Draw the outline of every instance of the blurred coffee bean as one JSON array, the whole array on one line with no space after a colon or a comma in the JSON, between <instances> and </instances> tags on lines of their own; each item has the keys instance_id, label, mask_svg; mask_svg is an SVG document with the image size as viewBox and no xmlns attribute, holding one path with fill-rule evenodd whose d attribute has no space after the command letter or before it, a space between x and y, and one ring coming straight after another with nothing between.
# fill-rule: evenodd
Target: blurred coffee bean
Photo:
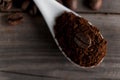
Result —
<instances>
[{"instance_id":1,"label":"blurred coffee bean","mask_svg":"<svg viewBox=\"0 0 120 80\"><path fill-rule=\"evenodd\" d=\"M37 14L38 10L37 6L34 4L33 4L30 9L29 12L30 15L35 16Z\"/></svg>"},{"instance_id":2,"label":"blurred coffee bean","mask_svg":"<svg viewBox=\"0 0 120 80\"><path fill-rule=\"evenodd\" d=\"M9 10L12 6L12 0L0 0L0 10L3 11Z\"/></svg>"},{"instance_id":3,"label":"blurred coffee bean","mask_svg":"<svg viewBox=\"0 0 120 80\"><path fill-rule=\"evenodd\" d=\"M92 10L97 10L101 8L102 4L102 0L84 0L84 4L89 8L94 9Z\"/></svg>"},{"instance_id":4,"label":"blurred coffee bean","mask_svg":"<svg viewBox=\"0 0 120 80\"><path fill-rule=\"evenodd\" d=\"M76 10L77 8L77 6L78 0L62 0L64 5L69 8L73 10Z\"/></svg>"},{"instance_id":5,"label":"blurred coffee bean","mask_svg":"<svg viewBox=\"0 0 120 80\"><path fill-rule=\"evenodd\" d=\"M93 10L97 10L101 8L102 4L102 0L89 0L89 5Z\"/></svg>"},{"instance_id":6,"label":"blurred coffee bean","mask_svg":"<svg viewBox=\"0 0 120 80\"><path fill-rule=\"evenodd\" d=\"M33 0L24 0L24 1L21 6L22 10L23 10L27 12L31 15L34 16L38 13L38 9L34 3Z\"/></svg>"},{"instance_id":7,"label":"blurred coffee bean","mask_svg":"<svg viewBox=\"0 0 120 80\"><path fill-rule=\"evenodd\" d=\"M27 10L27 8L28 8L30 4L30 0L25 0L22 4L21 6L22 10Z\"/></svg>"},{"instance_id":8,"label":"blurred coffee bean","mask_svg":"<svg viewBox=\"0 0 120 80\"><path fill-rule=\"evenodd\" d=\"M10 13L12 14L8 15L8 19L7 19L9 24L12 25L16 25L21 23L22 21L23 23L23 14L21 13Z\"/></svg>"}]
</instances>

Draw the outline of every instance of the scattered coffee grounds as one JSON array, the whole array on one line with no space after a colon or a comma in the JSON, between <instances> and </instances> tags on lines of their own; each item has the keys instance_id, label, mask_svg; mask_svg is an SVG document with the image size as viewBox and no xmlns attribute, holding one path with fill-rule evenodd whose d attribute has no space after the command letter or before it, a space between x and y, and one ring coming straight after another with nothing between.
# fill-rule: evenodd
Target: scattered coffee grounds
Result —
<instances>
[{"instance_id":1,"label":"scattered coffee grounds","mask_svg":"<svg viewBox=\"0 0 120 80\"><path fill-rule=\"evenodd\" d=\"M81 18L77 16L76 17L73 13L69 12L64 12L63 14L56 18L56 23L54 27L55 36L58 42L62 49L65 53L72 61L81 66L87 67L96 66L99 62L100 64L100 62L106 54L106 47L107 41L103 39L103 37L101 35L99 30L95 27L89 24L88 21L83 18Z\"/></svg>"},{"instance_id":2,"label":"scattered coffee grounds","mask_svg":"<svg viewBox=\"0 0 120 80\"><path fill-rule=\"evenodd\" d=\"M23 17L22 13L13 13L9 15L8 16L8 23L11 25L16 25L21 23L22 21L23 23Z\"/></svg>"}]
</instances>

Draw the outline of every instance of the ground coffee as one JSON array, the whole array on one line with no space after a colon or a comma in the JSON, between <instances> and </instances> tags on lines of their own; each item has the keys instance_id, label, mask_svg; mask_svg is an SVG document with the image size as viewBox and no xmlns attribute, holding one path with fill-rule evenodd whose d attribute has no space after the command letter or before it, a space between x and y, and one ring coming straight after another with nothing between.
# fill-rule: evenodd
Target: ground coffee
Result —
<instances>
[{"instance_id":1,"label":"ground coffee","mask_svg":"<svg viewBox=\"0 0 120 80\"><path fill-rule=\"evenodd\" d=\"M69 12L64 12L63 14L56 18L56 23L54 27L55 36L58 41L58 42L62 49L65 53L72 61L81 66L88 67L97 65L103 58L105 56L106 52L106 44L107 44L106 40L104 40L100 33L100 31L95 27L89 24L88 21L83 18L81 18L77 16L76 17L73 13Z\"/></svg>"}]
</instances>

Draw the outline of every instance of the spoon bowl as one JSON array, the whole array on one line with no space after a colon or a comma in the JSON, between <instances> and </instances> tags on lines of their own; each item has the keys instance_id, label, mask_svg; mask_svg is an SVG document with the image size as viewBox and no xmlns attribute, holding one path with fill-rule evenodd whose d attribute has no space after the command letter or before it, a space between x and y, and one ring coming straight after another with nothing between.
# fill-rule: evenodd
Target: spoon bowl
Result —
<instances>
[{"instance_id":1,"label":"spoon bowl","mask_svg":"<svg viewBox=\"0 0 120 80\"><path fill-rule=\"evenodd\" d=\"M84 67L79 65L74 62L68 57L67 56L62 50L62 48L60 47L58 42L56 38L55 39L54 27L55 23L55 19L59 16L64 12L67 11L67 12L71 12L77 16L82 17L80 15L69 9L59 3L55 0L34 0L34 1L38 8L41 12L45 20L52 35L54 39L60 50L67 59L72 63L78 67L85 68L92 68L96 66L86 67ZM101 62L102 62L104 58L99 62L98 66ZM87 22L91 25L92 25L91 22ZM103 36L101 34L100 32L100 34L103 39Z\"/></svg>"}]
</instances>

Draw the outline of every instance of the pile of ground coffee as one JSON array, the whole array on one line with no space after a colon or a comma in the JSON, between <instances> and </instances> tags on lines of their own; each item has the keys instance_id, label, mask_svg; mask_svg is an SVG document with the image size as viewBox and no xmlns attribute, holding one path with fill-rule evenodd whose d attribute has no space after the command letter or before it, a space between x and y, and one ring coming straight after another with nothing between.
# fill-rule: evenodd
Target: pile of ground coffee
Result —
<instances>
[{"instance_id":1,"label":"pile of ground coffee","mask_svg":"<svg viewBox=\"0 0 120 80\"><path fill-rule=\"evenodd\" d=\"M83 18L81 18L77 16L70 12L64 12L63 14L56 18L56 23L54 27L55 36L58 42L62 49L65 53L72 61L81 66L88 67L97 65L103 58L105 56L106 52L106 47L107 41L103 39L101 35L99 30L95 27L89 24L88 21Z\"/></svg>"}]
</instances>

